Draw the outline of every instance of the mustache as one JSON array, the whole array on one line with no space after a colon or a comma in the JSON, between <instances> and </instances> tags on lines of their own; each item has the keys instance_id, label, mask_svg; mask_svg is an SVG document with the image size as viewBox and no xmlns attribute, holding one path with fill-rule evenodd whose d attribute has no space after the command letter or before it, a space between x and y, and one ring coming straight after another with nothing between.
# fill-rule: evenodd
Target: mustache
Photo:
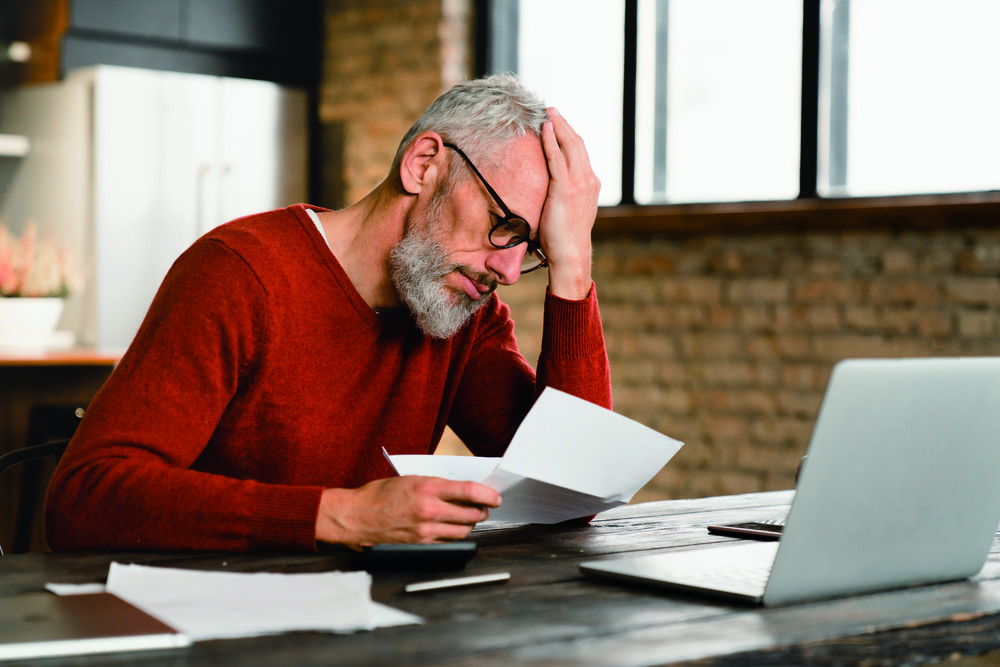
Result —
<instances>
[{"instance_id":1,"label":"mustache","mask_svg":"<svg viewBox=\"0 0 1000 667\"><path fill-rule=\"evenodd\" d=\"M489 272L481 272L469 266L458 263L449 263L441 267L437 277L442 278L454 271L460 272L476 284L485 286L489 289L483 294L489 294L493 292L498 288L499 284Z\"/></svg>"}]
</instances>

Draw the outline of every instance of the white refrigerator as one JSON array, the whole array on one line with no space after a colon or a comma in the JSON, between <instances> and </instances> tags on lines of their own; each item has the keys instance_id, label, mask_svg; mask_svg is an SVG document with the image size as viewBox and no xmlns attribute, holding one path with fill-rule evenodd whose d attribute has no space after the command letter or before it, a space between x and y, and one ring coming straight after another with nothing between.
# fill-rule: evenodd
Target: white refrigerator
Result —
<instances>
[{"instance_id":1,"label":"white refrigerator","mask_svg":"<svg viewBox=\"0 0 1000 667\"><path fill-rule=\"evenodd\" d=\"M78 343L121 349L130 343L162 279L177 256L204 232L235 217L305 201L307 188L307 103L305 91L290 89L268 82L104 66L71 72L61 83L29 86L0 95L0 133L28 137L32 147L26 156L7 162L0 178L0 221L17 231L33 220L40 230L77 249L85 267L86 288L69 299L59 328L73 332Z\"/></svg>"}]
</instances>

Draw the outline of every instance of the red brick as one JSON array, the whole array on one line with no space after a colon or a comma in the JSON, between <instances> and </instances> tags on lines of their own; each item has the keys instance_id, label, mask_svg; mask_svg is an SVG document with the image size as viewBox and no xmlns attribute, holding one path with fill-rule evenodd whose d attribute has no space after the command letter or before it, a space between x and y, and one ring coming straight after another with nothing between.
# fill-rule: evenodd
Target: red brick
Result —
<instances>
[{"instance_id":1,"label":"red brick","mask_svg":"<svg viewBox=\"0 0 1000 667\"><path fill-rule=\"evenodd\" d=\"M882 255L881 259L882 271L890 274L911 273L915 271L917 263L916 257L912 250L901 248L888 248Z\"/></svg>"},{"instance_id":2,"label":"red brick","mask_svg":"<svg viewBox=\"0 0 1000 667\"><path fill-rule=\"evenodd\" d=\"M808 331L829 333L839 331L842 325L842 320L839 309L835 306L823 305L810 307L804 309L804 318Z\"/></svg>"},{"instance_id":3,"label":"red brick","mask_svg":"<svg viewBox=\"0 0 1000 667\"><path fill-rule=\"evenodd\" d=\"M691 278L671 277L660 281L660 297L668 301L704 303L708 304L720 302L722 288L722 282L716 279L702 278Z\"/></svg>"},{"instance_id":4,"label":"red brick","mask_svg":"<svg viewBox=\"0 0 1000 667\"><path fill-rule=\"evenodd\" d=\"M728 294L729 301L734 304L753 303L768 303L775 304L788 302L791 291L787 280L753 279L749 280L735 280L729 285Z\"/></svg>"},{"instance_id":5,"label":"red brick","mask_svg":"<svg viewBox=\"0 0 1000 667\"><path fill-rule=\"evenodd\" d=\"M678 361L666 361L651 365L655 372L657 381L663 384L670 386L684 383L690 379L689 366Z\"/></svg>"},{"instance_id":6,"label":"red brick","mask_svg":"<svg viewBox=\"0 0 1000 667\"><path fill-rule=\"evenodd\" d=\"M914 332L916 328L916 317L914 311L908 308L885 308L879 314L879 329L881 334L889 336L910 334Z\"/></svg>"},{"instance_id":7,"label":"red brick","mask_svg":"<svg viewBox=\"0 0 1000 667\"><path fill-rule=\"evenodd\" d=\"M708 315L707 326L716 329L734 329L737 317L735 309L728 306L716 306L708 306Z\"/></svg>"},{"instance_id":8,"label":"red brick","mask_svg":"<svg viewBox=\"0 0 1000 667\"><path fill-rule=\"evenodd\" d=\"M693 357L701 357L707 359L722 359L740 357L743 349L740 337L735 333L717 333L713 332L701 334L685 334L679 337L681 349L686 355Z\"/></svg>"},{"instance_id":9,"label":"red brick","mask_svg":"<svg viewBox=\"0 0 1000 667\"><path fill-rule=\"evenodd\" d=\"M776 398L777 414L801 416L812 419L817 415L823 396L822 392L801 390L795 391L789 390L777 391Z\"/></svg>"},{"instance_id":10,"label":"red brick","mask_svg":"<svg viewBox=\"0 0 1000 667\"><path fill-rule=\"evenodd\" d=\"M734 471L723 471L719 477L719 492L724 495L751 493L762 491L764 487L762 474Z\"/></svg>"},{"instance_id":11,"label":"red brick","mask_svg":"<svg viewBox=\"0 0 1000 667\"><path fill-rule=\"evenodd\" d=\"M982 338L994 338L997 332L997 316L995 312L988 311L961 310L958 314L958 334L963 338L969 339Z\"/></svg>"},{"instance_id":12,"label":"red brick","mask_svg":"<svg viewBox=\"0 0 1000 667\"><path fill-rule=\"evenodd\" d=\"M747 445L735 448L737 452L734 463L740 469L757 472L778 471L785 471L793 475L797 464L801 457L804 450L790 447L775 447L764 445L751 446Z\"/></svg>"},{"instance_id":13,"label":"red brick","mask_svg":"<svg viewBox=\"0 0 1000 667\"><path fill-rule=\"evenodd\" d=\"M755 376L754 366L748 362L736 360L729 361L703 362L689 364L693 375L699 382L709 386L736 387L749 385L754 382Z\"/></svg>"},{"instance_id":14,"label":"red brick","mask_svg":"<svg viewBox=\"0 0 1000 667\"><path fill-rule=\"evenodd\" d=\"M858 335L836 336L820 336L814 340L816 359L831 362L835 362L847 358L859 357L863 358L889 356L890 347L887 341L878 335L866 336Z\"/></svg>"},{"instance_id":15,"label":"red brick","mask_svg":"<svg viewBox=\"0 0 1000 667\"><path fill-rule=\"evenodd\" d=\"M791 360L808 359L813 355L813 347L812 338L804 335L780 334L772 336L756 336L748 337L746 341L747 356L752 360Z\"/></svg>"},{"instance_id":16,"label":"red brick","mask_svg":"<svg viewBox=\"0 0 1000 667\"><path fill-rule=\"evenodd\" d=\"M758 442L770 447L792 446L804 451L807 446L813 430L813 421L790 416L755 419L751 427L751 435L754 441Z\"/></svg>"},{"instance_id":17,"label":"red brick","mask_svg":"<svg viewBox=\"0 0 1000 667\"><path fill-rule=\"evenodd\" d=\"M934 282L928 282L917 279L911 280L890 280L874 282L870 289L870 299L872 303L879 304L906 305L934 305L940 303L942 299L942 289Z\"/></svg>"},{"instance_id":18,"label":"red brick","mask_svg":"<svg viewBox=\"0 0 1000 667\"><path fill-rule=\"evenodd\" d=\"M859 305L847 305L845 308L845 313L844 317L845 323L850 333L871 333L878 330L878 319L875 307L867 304Z\"/></svg>"},{"instance_id":19,"label":"red brick","mask_svg":"<svg viewBox=\"0 0 1000 667\"><path fill-rule=\"evenodd\" d=\"M792 289L791 298L794 302L817 303L832 303L837 304L861 302L864 294L864 286L861 281L853 280L846 281L833 278L807 281L797 285Z\"/></svg>"},{"instance_id":20,"label":"red brick","mask_svg":"<svg viewBox=\"0 0 1000 667\"><path fill-rule=\"evenodd\" d=\"M742 443L747 441L750 435L750 422L746 417L721 415L710 418L706 426L706 433L709 440L716 443Z\"/></svg>"},{"instance_id":21,"label":"red brick","mask_svg":"<svg viewBox=\"0 0 1000 667\"><path fill-rule=\"evenodd\" d=\"M930 337L943 339L952 335L954 331L954 317L950 312L942 310L922 310L917 313L917 330L920 335Z\"/></svg>"},{"instance_id":22,"label":"red brick","mask_svg":"<svg viewBox=\"0 0 1000 667\"><path fill-rule=\"evenodd\" d=\"M812 362L785 364L781 371L781 380L783 385L792 389L814 389L823 390L827 383L832 367L826 362L820 363Z\"/></svg>"},{"instance_id":23,"label":"red brick","mask_svg":"<svg viewBox=\"0 0 1000 667\"><path fill-rule=\"evenodd\" d=\"M747 332L761 332L774 333L788 330L791 325L791 311L788 307L768 305L747 305L738 308L739 317L737 319L741 322L743 330Z\"/></svg>"},{"instance_id":24,"label":"red brick","mask_svg":"<svg viewBox=\"0 0 1000 667\"><path fill-rule=\"evenodd\" d=\"M768 470L764 474L764 478L762 491L771 491L795 489L795 477L794 472Z\"/></svg>"},{"instance_id":25,"label":"red brick","mask_svg":"<svg viewBox=\"0 0 1000 667\"><path fill-rule=\"evenodd\" d=\"M963 305L980 305L995 306L1000 305L1000 281L996 278L956 278L948 279L945 284L947 295L950 301Z\"/></svg>"}]
</instances>

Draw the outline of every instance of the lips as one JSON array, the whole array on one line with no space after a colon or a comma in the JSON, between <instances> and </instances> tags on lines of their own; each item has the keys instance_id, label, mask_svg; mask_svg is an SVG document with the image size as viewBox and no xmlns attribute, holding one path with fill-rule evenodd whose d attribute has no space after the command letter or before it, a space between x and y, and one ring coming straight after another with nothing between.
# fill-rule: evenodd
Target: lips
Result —
<instances>
[{"instance_id":1,"label":"lips","mask_svg":"<svg viewBox=\"0 0 1000 667\"><path fill-rule=\"evenodd\" d=\"M478 301L483 295L491 292L495 289L495 285L491 286L482 285L461 271L456 271L462 289L471 300Z\"/></svg>"}]
</instances>

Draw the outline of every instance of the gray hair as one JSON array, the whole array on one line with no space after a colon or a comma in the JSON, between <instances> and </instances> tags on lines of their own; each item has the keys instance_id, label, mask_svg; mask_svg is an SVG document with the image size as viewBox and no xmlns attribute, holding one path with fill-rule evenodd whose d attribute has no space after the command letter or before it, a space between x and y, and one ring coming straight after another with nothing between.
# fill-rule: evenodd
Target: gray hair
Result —
<instances>
[{"instance_id":1,"label":"gray hair","mask_svg":"<svg viewBox=\"0 0 1000 667\"><path fill-rule=\"evenodd\" d=\"M488 77L460 83L438 97L402 138L394 159L394 169L398 168L402 155L415 137L425 131L436 131L444 140L457 145L476 162L489 163L501 145L515 138L529 135L540 136L542 124L548 120L543 101L513 74L499 74Z\"/></svg>"}]
</instances>

